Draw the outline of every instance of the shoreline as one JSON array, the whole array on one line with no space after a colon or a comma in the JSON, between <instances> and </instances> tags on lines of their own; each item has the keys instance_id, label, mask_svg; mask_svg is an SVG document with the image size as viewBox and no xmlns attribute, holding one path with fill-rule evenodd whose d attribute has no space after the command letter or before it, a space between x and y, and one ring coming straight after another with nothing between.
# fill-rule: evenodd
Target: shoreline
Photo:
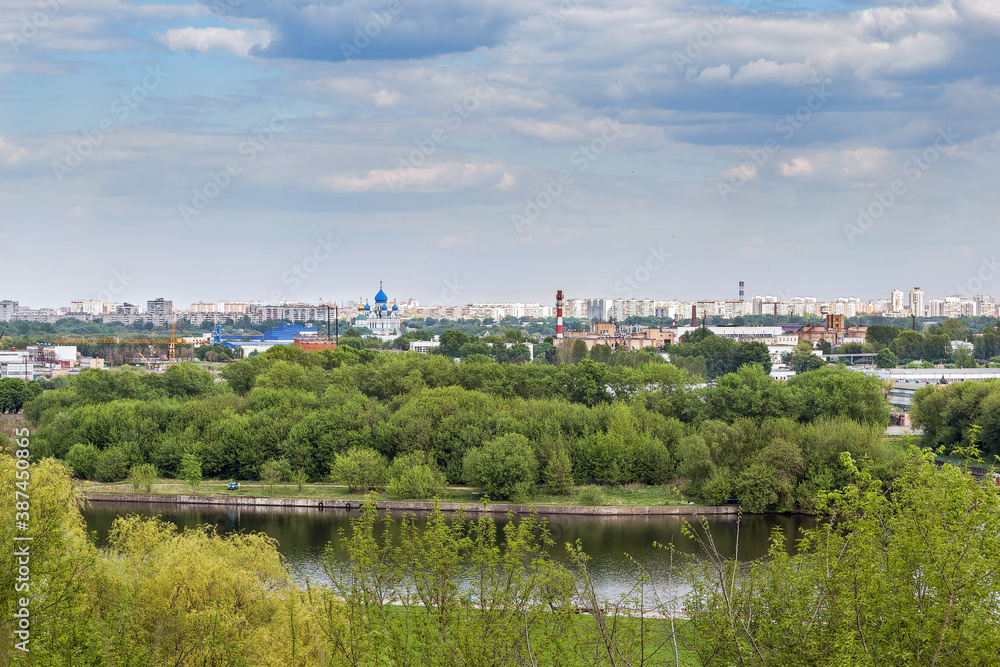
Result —
<instances>
[{"instance_id":1,"label":"shoreline","mask_svg":"<svg viewBox=\"0 0 1000 667\"><path fill-rule=\"evenodd\" d=\"M534 510L538 514L564 514L620 516L639 515L671 515L680 516L703 515L736 515L740 509L735 505L709 506L628 506L622 505L598 506L544 505L490 503L485 506L476 503L442 502L437 505L444 512L463 511L468 514L505 514L512 511L517 514L527 514ZM200 505L262 506L345 510L360 509L363 499L332 499L237 496L203 496L179 494L174 495L123 493L90 493L81 491L79 495L89 502L136 502L187 505ZM376 500L378 510L429 511L434 509L435 503L427 501L406 501Z\"/></svg>"}]
</instances>

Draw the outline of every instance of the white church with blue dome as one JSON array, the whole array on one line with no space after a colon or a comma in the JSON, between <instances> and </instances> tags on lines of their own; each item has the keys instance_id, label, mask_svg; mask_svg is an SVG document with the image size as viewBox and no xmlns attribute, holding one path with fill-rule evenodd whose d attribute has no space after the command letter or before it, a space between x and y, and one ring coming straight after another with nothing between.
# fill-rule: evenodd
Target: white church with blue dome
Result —
<instances>
[{"instance_id":1,"label":"white church with blue dome","mask_svg":"<svg viewBox=\"0 0 1000 667\"><path fill-rule=\"evenodd\" d=\"M398 337L401 332L401 324L398 305L394 303L390 306L388 302L388 298L382 289L382 285L380 280L380 288L375 297L374 307L367 303L358 306L358 314L354 319L353 325L362 331L364 338L373 337L378 338L383 341L390 341ZM371 333L364 332L367 328Z\"/></svg>"}]
</instances>

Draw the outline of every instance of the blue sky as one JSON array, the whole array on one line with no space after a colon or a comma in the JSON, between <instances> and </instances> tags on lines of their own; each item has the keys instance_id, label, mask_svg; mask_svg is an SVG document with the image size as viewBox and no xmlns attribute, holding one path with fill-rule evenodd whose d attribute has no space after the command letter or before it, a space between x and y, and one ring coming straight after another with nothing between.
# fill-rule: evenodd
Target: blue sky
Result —
<instances>
[{"instance_id":1,"label":"blue sky","mask_svg":"<svg viewBox=\"0 0 1000 667\"><path fill-rule=\"evenodd\" d=\"M992 268L1000 241L996 218L1000 39L1000 1L962 0L868 4L835 0L753 0L737 3L451 0L427 3L413 0L142 2L103 0L0 0L0 251L5 259L1 295L37 307L102 296L137 302L163 295L179 304L224 299L340 300L372 295L382 279L389 297L452 304L492 300L550 301L557 287L571 297L735 298L739 279L750 294L887 297L889 289L922 286L932 297L976 290L1000 295L1000 273ZM645 271L651 253L670 258Z\"/></svg>"}]
</instances>

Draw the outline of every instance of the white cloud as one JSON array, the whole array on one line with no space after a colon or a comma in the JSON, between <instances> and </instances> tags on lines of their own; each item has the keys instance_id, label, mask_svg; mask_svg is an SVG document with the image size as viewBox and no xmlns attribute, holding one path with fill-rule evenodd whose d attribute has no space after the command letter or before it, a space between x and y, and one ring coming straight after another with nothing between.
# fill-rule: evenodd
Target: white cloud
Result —
<instances>
[{"instance_id":1,"label":"white cloud","mask_svg":"<svg viewBox=\"0 0 1000 667\"><path fill-rule=\"evenodd\" d=\"M22 146L18 146L7 141L5 137L0 136L0 156L7 164L14 165L27 155L27 150Z\"/></svg>"},{"instance_id":2,"label":"white cloud","mask_svg":"<svg viewBox=\"0 0 1000 667\"><path fill-rule=\"evenodd\" d=\"M770 84L777 84L787 86L799 86L818 83L821 79L815 67L807 62L799 62L781 63L760 58L741 66L733 76L734 82L753 85Z\"/></svg>"},{"instance_id":3,"label":"white cloud","mask_svg":"<svg viewBox=\"0 0 1000 667\"><path fill-rule=\"evenodd\" d=\"M779 170L782 175L786 177L803 176L811 175L814 169L813 165L806 157L794 157L790 160L779 164Z\"/></svg>"},{"instance_id":4,"label":"white cloud","mask_svg":"<svg viewBox=\"0 0 1000 667\"><path fill-rule=\"evenodd\" d=\"M374 99L376 106L384 107L397 106L402 99L402 95L398 92L394 91L389 91L385 89L379 89L374 95Z\"/></svg>"},{"instance_id":5,"label":"white cloud","mask_svg":"<svg viewBox=\"0 0 1000 667\"><path fill-rule=\"evenodd\" d=\"M159 36L160 41L172 51L195 50L205 53L210 50L217 49L227 50L241 56L247 56L252 48L256 46L266 47L271 41L272 37L270 31L253 29L247 30L216 27L202 28L186 27L184 28L167 30L164 34Z\"/></svg>"},{"instance_id":6,"label":"white cloud","mask_svg":"<svg viewBox=\"0 0 1000 667\"><path fill-rule=\"evenodd\" d=\"M487 188L502 185L506 179L507 173L501 163L468 163L450 162L418 168L401 168L385 170L378 169L369 171L362 177L339 175L328 176L321 181L325 188L339 192L398 191L449 192L473 188Z\"/></svg>"}]
</instances>

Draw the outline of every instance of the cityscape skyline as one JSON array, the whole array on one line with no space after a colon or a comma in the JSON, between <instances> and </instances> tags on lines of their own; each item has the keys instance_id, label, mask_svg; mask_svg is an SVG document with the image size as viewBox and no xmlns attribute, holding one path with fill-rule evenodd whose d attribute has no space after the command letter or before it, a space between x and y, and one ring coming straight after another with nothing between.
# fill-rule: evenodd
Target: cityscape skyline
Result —
<instances>
[{"instance_id":1,"label":"cityscape skyline","mask_svg":"<svg viewBox=\"0 0 1000 667\"><path fill-rule=\"evenodd\" d=\"M730 319L742 315L822 315L829 312L849 317L872 315L932 317L995 316L997 312L996 300L988 292L969 297L929 295L917 286L910 290L893 289L886 298L866 299L850 296L822 299L807 295L755 295L745 298L744 283L740 282L739 299L655 299L650 297L608 298L569 297L565 299L567 316L601 320L634 317L689 318L694 314ZM133 303L127 301L73 300L67 305L32 307L11 299L0 300L0 321L10 318L53 322L61 314L90 316L87 321L99 319L129 323L147 317L163 323L188 316L199 322L228 314L236 318L249 314L256 322L274 319L297 320L323 319L325 307L337 306L344 318L372 303L372 298L347 299L336 302L322 302L237 300L191 303L188 309L170 299L159 298ZM417 299L391 299L383 292L381 288L373 301L390 304L404 317L439 316L452 319L471 317L505 317L508 313L520 318L552 317L555 303L514 301L422 302Z\"/></svg>"}]
</instances>

